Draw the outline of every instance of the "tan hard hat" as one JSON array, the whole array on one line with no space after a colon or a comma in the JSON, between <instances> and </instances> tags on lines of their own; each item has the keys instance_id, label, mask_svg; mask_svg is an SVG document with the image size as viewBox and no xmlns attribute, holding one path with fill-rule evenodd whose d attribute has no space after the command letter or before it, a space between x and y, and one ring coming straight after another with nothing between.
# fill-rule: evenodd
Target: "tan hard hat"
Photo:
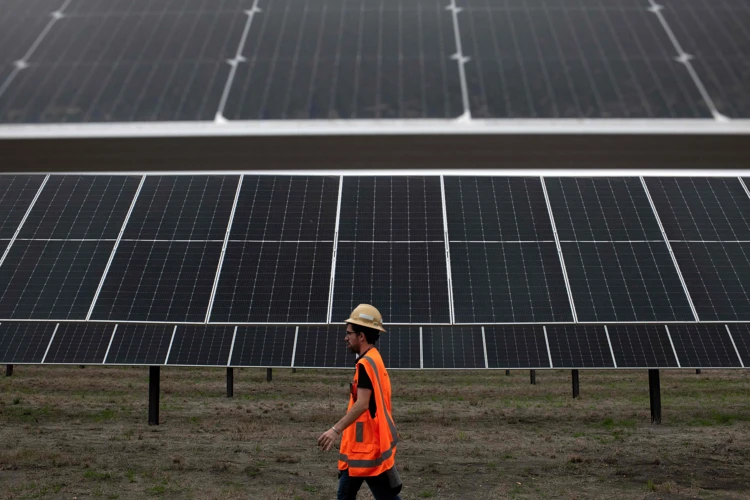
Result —
<instances>
[{"instance_id":1,"label":"tan hard hat","mask_svg":"<svg viewBox=\"0 0 750 500\"><path fill-rule=\"evenodd\" d=\"M367 304L359 304L352 312L349 318L345 320L345 322L375 329L385 333L386 331L383 327L382 316L378 310L374 306Z\"/></svg>"}]
</instances>

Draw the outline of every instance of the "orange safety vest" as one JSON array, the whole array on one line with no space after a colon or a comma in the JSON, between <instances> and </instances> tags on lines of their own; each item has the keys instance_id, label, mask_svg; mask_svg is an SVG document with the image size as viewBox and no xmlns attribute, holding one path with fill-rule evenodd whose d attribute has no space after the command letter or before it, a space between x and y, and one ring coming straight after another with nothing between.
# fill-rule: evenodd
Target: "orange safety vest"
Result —
<instances>
[{"instance_id":1,"label":"orange safety vest","mask_svg":"<svg viewBox=\"0 0 750 500\"><path fill-rule=\"evenodd\" d=\"M351 477L370 477L377 476L393 467L395 460L396 447L398 436L391 412L391 387L389 378L381 356L373 346L357 362L348 409L354 404L358 384L359 364L363 365L373 385L373 394L377 408L375 418L371 417L370 410L366 409L356 421L342 432L338 470L348 470Z\"/></svg>"}]
</instances>

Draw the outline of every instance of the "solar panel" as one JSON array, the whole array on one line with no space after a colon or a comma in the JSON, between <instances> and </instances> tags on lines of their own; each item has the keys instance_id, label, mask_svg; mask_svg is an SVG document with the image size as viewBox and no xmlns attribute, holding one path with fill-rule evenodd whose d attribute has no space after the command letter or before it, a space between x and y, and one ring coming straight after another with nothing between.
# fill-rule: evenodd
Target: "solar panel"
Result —
<instances>
[{"instance_id":1,"label":"solar panel","mask_svg":"<svg viewBox=\"0 0 750 500\"><path fill-rule=\"evenodd\" d=\"M465 56L472 59L465 65L473 117L550 117L554 118L569 117L683 118L710 117L710 112L684 65L677 61L675 48L656 15L648 10L649 3L611 2L492 2L488 0L468 0L460 4L464 10L458 15Z\"/></svg>"},{"instance_id":2,"label":"solar panel","mask_svg":"<svg viewBox=\"0 0 750 500\"><path fill-rule=\"evenodd\" d=\"M265 326L261 327L238 327L231 358L230 365L234 366L287 367L291 366L295 343L296 328L288 326Z\"/></svg>"},{"instance_id":3,"label":"solar panel","mask_svg":"<svg viewBox=\"0 0 750 500\"><path fill-rule=\"evenodd\" d=\"M496 326L485 326L484 330L487 352L488 368L550 368L550 362L543 327L539 325L500 325Z\"/></svg>"},{"instance_id":4,"label":"solar panel","mask_svg":"<svg viewBox=\"0 0 750 500\"><path fill-rule=\"evenodd\" d=\"M320 368L353 368L356 361L355 355L348 350L345 343L345 329L340 325L333 326L322 326L300 327L298 334L292 366L297 367Z\"/></svg>"},{"instance_id":5,"label":"solar panel","mask_svg":"<svg viewBox=\"0 0 750 500\"><path fill-rule=\"evenodd\" d=\"M457 322L476 323L524 322L573 321L558 252L554 243L469 243L451 242L451 271L454 287L455 318Z\"/></svg>"},{"instance_id":6,"label":"solar panel","mask_svg":"<svg viewBox=\"0 0 750 500\"><path fill-rule=\"evenodd\" d=\"M744 367L750 367L750 325L744 324L734 324L727 327L730 333L733 341Z\"/></svg>"},{"instance_id":7,"label":"solar panel","mask_svg":"<svg viewBox=\"0 0 750 500\"><path fill-rule=\"evenodd\" d=\"M171 325L133 324L119 324L113 338L105 363L116 365L162 365L165 361L175 328Z\"/></svg>"},{"instance_id":8,"label":"solar panel","mask_svg":"<svg viewBox=\"0 0 750 500\"><path fill-rule=\"evenodd\" d=\"M734 118L750 116L750 101L745 90L749 82L745 70L750 51L747 44L749 37L745 20L748 15L747 3L730 0L720 0L716 1L702 0L688 2L676 0L666 0L658 2L668 9L666 13L675 36L679 39L684 50L694 57L694 64L697 74L706 87L708 93L721 113Z\"/></svg>"},{"instance_id":9,"label":"solar panel","mask_svg":"<svg viewBox=\"0 0 750 500\"><path fill-rule=\"evenodd\" d=\"M168 358L166 364L171 365L196 366L227 366L234 336L235 327L231 326L179 326L175 332Z\"/></svg>"},{"instance_id":10,"label":"solar panel","mask_svg":"<svg viewBox=\"0 0 750 500\"><path fill-rule=\"evenodd\" d=\"M727 241L750 240L750 198L737 178L703 177L679 177L675 178L644 178L669 240L690 241Z\"/></svg>"},{"instance_id":11,"label":"solar panel","mask_svg":"<svg viewBox=\"0 0 750 500\"><path fill-rule=\"evenodd\" d=\"M642 324L638 325L619 324L617 325L608 325L607 330L615 359L617 368L675 368L679 366L667 332L663 326L657 325Z\"/></svg>"},{"instance_id":12,"label":"solar panel","mask_svg":"<svg viewBox=\"0 0 750 500\"><path fill-rule=\"evenodd\" d=\"M107 274L93 310L91 319L131 321L143 321L204 322L222 247L222 242L185 242L165 241L159 242L121 241Z\"/></svg>"},{"instance_id":13,"label":"solar panel","mask_svg":"<svg viewBox=\"0 0 750 500\"><path fill-rule=\"evenodd\" d=\"M387 368L393 368L416 369L420 368L421 347L419 329L415 327L395 327L387 326L387 333L381 335L375 346L380 353Z\"/></svg>"},{"instance_id":14,"label":"solar panel","mask_svg":"<svg viewBox=\"0 0 750 500\"><path fill-rule=\"evenodd\" d=\"M614 363L612 353L603 326L587 325L546 325L546 331L553 368L614 368Z\"/></svg>"},{"instance_id":15,"label":"solar panel","mask_svg":"<svg viewBox=\"0 0 750 500\"><path fill-rule=\"evenodd\" d=\"M0 269L0 318L19 319L85 319L94 296L98 282L105 268L114 244L111 240L80 241L16 240L10 249Z\"/></svg>"},{"instance_id":16,"label":"solar panel","mask_svg":"<svg viewBox=\"0 0 750 500\"><path fill-rule=\"evenodd\" d=\"M224 240L239 178L238 176L228 176L212 175L210 176L146 176L130 218L123 234L123 240L135 239L142 240L156 239L161 240Z\"/></svg>"},{"instance_id":17,"label":"solar panel","mask_svg":"<svg viewBox=\"0 0 750 500\"><path fill-rule=\"evenodd\" d=\"M555 220L557 232L561 241L569 240L580 241L657 240L662 242L663 238L645 191L639 179L634 177L626 178L609 177L599 178L581 178L560 177L556 178L545 178L545 182Z\"/></svg>"},{"instance_id":18,"label":"solar panel","mask_svg":"<svg viewBox=\"0 0 750 500\"><path fill-rule=\"evenodd\" d=\"M654 242L590 243L561 243L571 289L579 321L594 322L674 321L693 321L694 317L666 244Z\"/></svg>"},{"instance_id":19,"label":"solar panel","mask_svg":"<svg viewBox=\"0 0 750 500\"><path fill-rule=\"evenodd\" d=\"M34 322L3 322L0 326L0 363L7 364L41 363L54 332L57 327L57 323L46 322L42 323Z\"/></svg>"},{"instance_id":20,"label":"solar panel","mask_svg":"<svg viewBox=\"0 0 750 500\"><path fill-rule=\"evenodd\" d=\"M423 327L423 367L446 369L452 368L463 369L486 368L484 346L480 327L458 326L448 327Z\"/></svg>"},{"instance_id":21,"label":"solar panel","mask_svg":"<svg viewBox=\"0 0 750 500\"><path fill-rule=\"evenodd\" d=\"M44 179L44 176L18 175L4 175L0 177L0 238L11 238L15 233L30 205L37 193Z\"/></svg>"},{"instance_id":22,"label":"solar panel","mask_svg":"<svg viewBox=\"0 0 750 500\"><path fill-rule=\"evenodd\" d=\"M60 323L51 342L46 356L44 360L44 364L98 364L103 363L116 325L96 323Z\"/></svg>"},{"instance_id":23,"label":"solar panel","mask_svg":"<svg viewBox=\"0 0 750 500\"><path fill-rule=\"evenodd\" d=\"M376 304L386 323L449 323L450 319L445 250L444 243L407 242L385 243L343 243L339 241L338 245L333 299L332 320L342 320L348 317L352 309L361 303Z\"/></svg>"},{"instance_id":24,"label":"solar panel","mask_svg":"<svg viewBox=\"0 0 750 500\"><path fill-rule=\"evenodd\" d=\"M118 235L138 186L141 177L128 176L84 175L49 176L50 177L29 214L19 235L19 239L115 239Z\"/></svg>"},{"instance_id":25,"label":"solar panel","mask_svg":"<svg viewBox=\"0 0 750 500\"><path fill-rule=\"evenodd\" d=\"M248 60L239 65L227 106L227 117L235 119L380 118L455 118L463 112L458 69L451 56L456 50L451 16L445 9L445 2L438 0L405 1L327 0L323 2L280 0L260 3L261 13L251 24L245 53Z\"/></svg>"},{"instance_id":26,"label":"solar panel","mask_svg":"<svg viewBox=\"0 0 750 500\"><path fill-rule=\"evenodd\" d=\"M740 360L730 338L729 334L724 325L708 324L688 324L684 325L669 325L668 328L681 368L722 368L741 367Z\"/></svg>"}]
</instances>

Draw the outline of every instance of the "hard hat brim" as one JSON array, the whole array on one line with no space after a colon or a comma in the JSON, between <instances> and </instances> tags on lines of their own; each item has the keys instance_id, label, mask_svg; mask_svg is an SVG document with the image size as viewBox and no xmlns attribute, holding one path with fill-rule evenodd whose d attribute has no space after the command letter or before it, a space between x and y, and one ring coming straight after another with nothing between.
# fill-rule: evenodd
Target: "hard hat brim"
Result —
<instances>
[{"instance_id":1,"label":"hard hat brim","mask_svg":"<svg viewBox=\"0 0 750 500\"><path fill-rule=\"evenodd\" d=\"M365 327L374 329L384 333L386 333L386 330L380 326L375 326L371 323L368 323L362 320L349 318L345 320L344 319L345 323L356 324Z\"/></svg>"}]
</instances>

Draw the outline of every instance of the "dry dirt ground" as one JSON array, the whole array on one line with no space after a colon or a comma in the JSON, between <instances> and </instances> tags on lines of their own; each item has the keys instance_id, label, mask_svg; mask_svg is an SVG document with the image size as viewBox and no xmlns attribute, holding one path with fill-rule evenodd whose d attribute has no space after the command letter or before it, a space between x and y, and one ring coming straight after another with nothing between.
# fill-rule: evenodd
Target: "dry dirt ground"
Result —
<instances>
[{"instance_id":1,"label":"dry dirt ground","mask_svg":"<svg viewBox=\"0 0 750 500\"><path fill-rule=\"evenodd\" d=\"M537 385L529 385L529 371L505 371L392 372L395 418L402 438L397 457L404 483L403 499L590 498L625 499L750 498L750 371L662 371L663 425L651 426L647 371L581 371L581 397L572 400L569 371L537 371ZM272 382L267 384L265 369L235 370L235 398L226 398L224 369L162 368L161 426L147 426L148 368L16 366L13 377L0 377L0 498L183 498L332 499L336 490L336 454L317 451L316 437L344 414L350 371L274 369ZM373 498L364 486L359 499Z\"/></svg>"}]
</instances>

